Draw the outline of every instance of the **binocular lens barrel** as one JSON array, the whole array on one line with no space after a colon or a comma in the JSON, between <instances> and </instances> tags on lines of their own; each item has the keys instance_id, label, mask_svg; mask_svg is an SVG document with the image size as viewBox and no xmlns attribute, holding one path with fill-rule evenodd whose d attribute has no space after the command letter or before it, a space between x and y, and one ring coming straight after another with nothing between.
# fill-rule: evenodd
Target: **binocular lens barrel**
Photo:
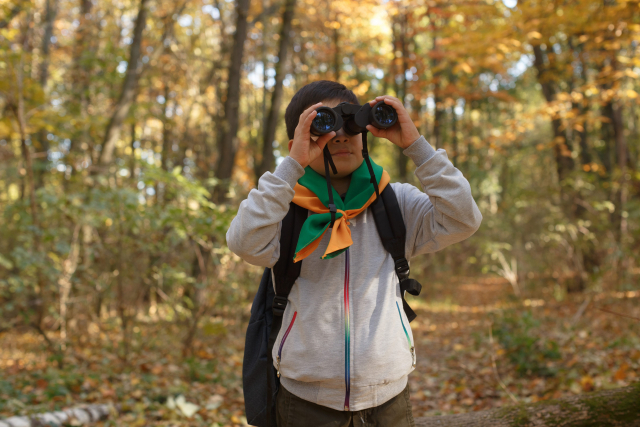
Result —
<instances>
[{"instance_id":1,"label":"binocular lens barrel","mask_svg":"<svg viewBox=\"0 0 640 427\"><path fill-rule=\"evenodd\" d=\"M396 123L397 119L397 114L394 108L381 102L375 105L372 111L372 113L375 123L370 123L379 128L386 128L390 127Z\"/></svg>"},{"instance_id":2,"label":"binocular lens barrel","mask_svg":"<svg viewBox=\"0 0 640 427\"><path fill-rule=\"evenodd\" d=\"M336 124L337 120L337 115L331 108L327 107L320 107L316 110L317 114L313 120L311 126L311 133L318 136L331 132L334 128Z\"/></svg>"}]
</instances>

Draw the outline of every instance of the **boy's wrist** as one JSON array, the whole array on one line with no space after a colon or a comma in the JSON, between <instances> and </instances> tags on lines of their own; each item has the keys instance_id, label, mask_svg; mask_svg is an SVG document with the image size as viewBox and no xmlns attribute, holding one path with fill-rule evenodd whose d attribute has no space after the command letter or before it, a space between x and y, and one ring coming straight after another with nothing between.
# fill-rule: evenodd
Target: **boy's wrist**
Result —
<instances>
[{"instance_id":1,"label":"boy's wrist","mask_svg":"<svg viewBox=\"0 0 640 427\"><path fill-rule=\"evenodd\" d=\"M421 134L420 137L416 140L413 143L403 150L404 154L412 159L416 166L420 166L431 158L435 155L436 151L427 141Z\"/></svg>"},{"instance_id":2,"label":"boy's wrist","mask_svg":"<svg viewBox=\"0 0 640 427\"><path fill-rule=\"evenodd\" d=\"M295 161L304 169L309 164L304 164L304 163L295 153L291 153L290 151L288 158L289 157Z\"/></svg>"},{"instance_id":3,"label":"boy's wrist","mask_svg":"<svg viewBox=\"0 0 640 427\"><path fill-rule=\"evenodd\" d=\"M413 132L410 132L406 139L411 142L403 144L402 149L403 147L403 150L408 148L414 143L418 140L420 139L421 135L417 129L414 124L413 128Z\"/></svg>"}]
</instances>

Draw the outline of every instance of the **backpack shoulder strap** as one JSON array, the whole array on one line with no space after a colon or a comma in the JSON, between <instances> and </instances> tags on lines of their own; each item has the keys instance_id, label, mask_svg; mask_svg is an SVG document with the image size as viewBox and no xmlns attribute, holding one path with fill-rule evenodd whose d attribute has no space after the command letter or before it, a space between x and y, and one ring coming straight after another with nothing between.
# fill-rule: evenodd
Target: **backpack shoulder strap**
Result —
<instances>
[{"instance_id":1,"label":"backpack shoulder strap","mask_svg":"<svg viewBox=\"0 0 640 427\"><path fill-rule=\"evenodd\" d=\"M396 195L390 183L385 188L380 195L380 198L370 205L372 210L378 232L384 247L391 255L394 261L396 273L399 279L404 310L410 323L417 316L405 300L405 291L415 296L420 294L422 286L414 279L409 279L410 271L408 262L405 256L406 229Z\"/></svg>"},{"instance_id":2,"label":"backpack shoulder strap","mask_svg":"<svg viewBox=\"0 0 640 427\"><path fill-rule=\"evenodd\" d=\"M275 280L275 288L276 298L285 300L284 304L286 307L286 300L295 282L299 276L301 269L301 262L294 263L293 259L298 240L303 224L307 218L308 214L308 210L297 205L291 202L289 211L282 222L280 241L280 256L273 268L273 272Z\"/></svg>"},{"instance_id":3,"label":"backpack shoulder strap","mask_svg":"<svg viewBox=\"0 0 640 427\"><path fill-rule=\"evenodd\" d=\"M275 294L272 305L273 321L269 341L269 351L272 348L280 328L284 311L288 301L288 296L295 282L300 274L302 261L294 263L293 258L302 226L308 215L308 210L297 205L291 202L289 211L282 222L280 241L280 254L278 260L272 269L275 282Z\"/></svg>"},{"instance_id":4,"label":"backpack shoulder strap","mask_svg":"<svg viewBox=\"0 0 640 427\"><path fill-rule=\"evenodd\" d=\"M308 210L290 202L290 209L282 222L280 240L280 254L278 260L272 269L275 286L275 295L273 299L272 310L273 316L268 339L267 356L268 360L267 387L267 417L269 425L274 425L273 402L274 395L278 388L278 384L272 385L272 380L278 382L272 374L273 369L272 351L282 324L282 317L288 301L288 296L296 280L300 274L302 261L294 263L293 258L302 226L308 215Z\"/></svg>"}]
</instances>

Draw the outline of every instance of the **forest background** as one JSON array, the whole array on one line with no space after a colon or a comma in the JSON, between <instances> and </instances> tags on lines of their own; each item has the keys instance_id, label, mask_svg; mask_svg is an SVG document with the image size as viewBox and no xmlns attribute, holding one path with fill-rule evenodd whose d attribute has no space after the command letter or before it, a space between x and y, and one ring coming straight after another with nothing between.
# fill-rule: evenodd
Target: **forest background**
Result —
<instances>
[{"instance_id":1,"label":"forest background","mask_svg":"<svg viewBox=\"0 0 640 427\"><path fill-rule=\"evenodd\" d=\"M295 90L316 79L344 82L364 102L386 93L401 98L423 136L436 148L443 148L468 180L484 218L481 229L468 240L412 262L412 273L426 288L414 302L420 317L412 324L421 360L411 382L415 415L430 415L470 411L628 385L640 376L640 288L640 121L640 2L616 0L358 0L2 0L0 8L0 415L29 413L89 402L110 402L124 404L121 425L243 425L241 369L244 332L261 271L245 263L226 248L225 233L239 205L265 171L272 171L287 153L283 111ZM412 165L390 141L373 139L372 156L391 173L393 180L417 184Z\"/></svg>"}]
</instances>

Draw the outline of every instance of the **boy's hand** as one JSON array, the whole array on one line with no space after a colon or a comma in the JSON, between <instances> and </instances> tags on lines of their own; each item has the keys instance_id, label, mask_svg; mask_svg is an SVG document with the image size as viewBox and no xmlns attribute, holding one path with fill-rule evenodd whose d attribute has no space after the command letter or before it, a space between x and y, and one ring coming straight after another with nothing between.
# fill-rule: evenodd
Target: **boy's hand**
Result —
<instances>
[{"instance_id":1,"label":"boy's hand","mask_svg":"<svg viewBox=\"0 0 640 427\"><path fill-rule=\"evenodd\" d=\"M381 101L388 105L392 106L396 110L398 117L398 121L391 127L387 129L379 129L371 125L367 125L367 130L371 132L375 137L385 138L403 149L407 148L421 136L401 101L394 97L387 95L377 97L368 103L372 106Z\"/></svg>"},{"instance_id":2,"label":"boy's hand","mask_svg":"<svg viewBox=\"0 0 640 427\"><path fill-rule=\"evenodd\" d=\"M335 136L336 132L333 131L320 137L315 141L311 139L310 126L317 113L315 109L321 106L322 101L309 107L300 115L299 122L295 130L294 137L289 143L289 156L298 162L303 168L307 166L318 157L323 155L322 151L329 140Z\"/></svg>"}]
</instances>

